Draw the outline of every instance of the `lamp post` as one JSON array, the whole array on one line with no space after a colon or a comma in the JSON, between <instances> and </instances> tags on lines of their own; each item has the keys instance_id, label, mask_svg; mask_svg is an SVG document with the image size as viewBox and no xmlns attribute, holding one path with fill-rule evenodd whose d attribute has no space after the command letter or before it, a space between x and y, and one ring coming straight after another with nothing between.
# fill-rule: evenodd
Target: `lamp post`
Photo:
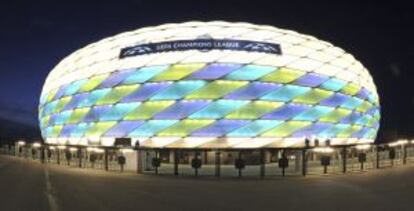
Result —
<instances>
[{"instance_id":1,"label":"lamp post","mask_svg":"<svg viewBox=\"0 0 414 211\"><path fill-rule=\"evenodd\" d=\"M194 168L195 172L195 176L198 176L198 169L201 168L202 164L202 162L200 158L199 157L200 153L197 151L196 150L194 158L192 159L191 164L192 168Z\"/></svg>"},{"instance_id":2,"label":"lamp post","mask_svg":"<svg viewBox=\"0 0 414 211\"><path fill-rule=\"evenodd\" d=\"M306 176L307 172L307 156L306 153L308 148L309 150L310 146L310 141L309 139L305 139L305 146L302 150L302 175L305 176Z\"/></svg>"},{"instance_id":3,"label":"lamp post","mask_svg":"<svg viewBox=\"0 0 414 211\"><path fill-rule=\"evenodd\" d=\"M283 149L282 154L281 159L280 157L278 164L280 169L281 167L282 171L282 175L284 178L285 174L285 170L288 166L288 163L289 161L286 155L286 151L284 150Z\"/></svg>"},{"instance_id":4,"label":"lamp post","mask_svg":"<svg viewBox=\"0 0 414 211\"><path fill-rule=\"evenodd\" d=\"M241 177L242 175L242 171L245 167L245 162L242 158L242 152L240 151L239 150L238 157L235 161L235 168L238 169L238 176Z\"/></svg>"},{"instance_id":5,"label":"lamp post","mask_svg":"<svg viewBox=\"0 0 414 211\"><path fill-rule=\"evenodd\" d=\"M371 149L371 145L367 144L363 144L365 145L357 145L356 148L358 151L358 161L360 164L360 170L362 171L364 168L364 164L366 161L367 160L366 155L366 151L370 150Z\"/></svg>"},{"instance_id":6,"label":"lamp post","mask_svg":"<svg viewBox=\"0 0 414 211\"><path fill-rule=\"evenodd\" d=\"M25 141L18 141L17 144L18 150L18 154L20 158L22 153L23 152L23 148L25 145L26 144Z\"/></svg>"},{"instance_id":7,"label":"lamp post","mask_svg":"<svg viewBox=\"0 0 414 211\"><path fill-rule=\"evenodd\" d=\"M330 165L331 161L331 154L333 153L334 149L330 147L317 147L312 150L316 153L322 154L321 155L321 165L324 167L323 172L325 174L327 174L327 167Z\"/></svg>"}]
</instances>

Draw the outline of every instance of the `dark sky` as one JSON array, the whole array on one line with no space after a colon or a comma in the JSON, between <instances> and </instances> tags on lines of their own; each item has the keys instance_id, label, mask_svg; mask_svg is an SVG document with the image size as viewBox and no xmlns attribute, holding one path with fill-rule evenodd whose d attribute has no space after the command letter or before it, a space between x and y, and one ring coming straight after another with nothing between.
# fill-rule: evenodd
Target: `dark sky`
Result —
<instances>
[{"instance_id":1,"label":"dark sky","mask_svg":"<svg viewBox=\"0 0 414 211\"><path fill-rule=\"evenodd\" d=\"M414 8L407 3L392 1L381 3L377 1L328 1L324 2L310 1L297 2L293 1L262 1L258 0L242 1L219 1L207 0L203 1L143 0L119 1L85 1L73 1L13 1L0 3L0 90L0 119L18 122L33 126L37 126L37 107L42 85L49 71L63 58L72 52L92 42L126 31L159 24L195 20L207 21L212 20L243 21L259 24L266 24L288 29L315 36L320 39L331 42L351 53L369 69L378 88L382 107L382 129L387 132L396 130L402 135L414 135L414 96L412 64L414 59L414 45L411 41L414 37Z\"/></svg>"}]
</instances>

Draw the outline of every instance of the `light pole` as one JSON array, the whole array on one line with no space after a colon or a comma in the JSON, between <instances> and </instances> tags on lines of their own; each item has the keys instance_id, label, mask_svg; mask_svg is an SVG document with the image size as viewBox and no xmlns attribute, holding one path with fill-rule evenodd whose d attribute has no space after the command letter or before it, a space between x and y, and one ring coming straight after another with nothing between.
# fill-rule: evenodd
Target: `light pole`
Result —
<instances>
[{"instance_id":1,"label":"light pole","mask_svg":"<svg viewBox=\"0 0 414 211\"><path fill-rule=\"evenodd\" d=\"M367 159L366 156L366 152L371 149L371 145L367 144L363 144L365 145L357 145L356 148L358 151L358 160L360 164L360 170L362 171L364 168L364 161L365 163Z\"/></svg>"},{"instance_id":2,"label":"light pole","mask_svg":"<svg viewBox=\"0 0 414 211\"><path fill-rule=\"evenodd\" d=\"M331 155L334 151L334 149L330 147L317 147L312 150L316 153L322 154L321 155L321 165L324 167L323 172L325 174L327 174L327 167L330 165L331 161Z\"/></svg>"}]
</instances>

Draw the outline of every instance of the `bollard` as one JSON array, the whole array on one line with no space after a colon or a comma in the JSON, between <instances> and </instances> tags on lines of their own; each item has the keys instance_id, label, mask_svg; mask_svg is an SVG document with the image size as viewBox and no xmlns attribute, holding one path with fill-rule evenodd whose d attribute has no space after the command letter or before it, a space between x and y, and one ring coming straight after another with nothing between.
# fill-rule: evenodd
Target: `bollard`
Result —
<instances>
[{"instance_id":1,"label":"bollard","mask_svg":"<svg viewBox=\"0 0 414 211\"><path fill-rule=\"evenodd\" d=\"M216 177L220 177L220 173L222 172L220 172L221 162L221 154L220 150L217 150L215 153L215 175Z\"/></svg>"},{"instance_id":2,"label":"bollard","mask_svg":"<svg viewBox=\"0 0 414 211\"><path fill-rule=\"evenodd\" d=\"M343 147L342 150L343 167L343 168L342 172L345 173L346 173L347 169L347 147Z\"/></svg>"},{"instance_id":3,"label":"bollard","mask_svg":"<svg viewBox=\"0 0 414 211\"><path fill-rule=\"evenodd\" d=\"M261 164L260 169L260 177L263 178L265 177L265 166L266 162L265 157L266 153L265 149L260 149L260 160Z\"/></svg>"},{"instance_id":4,"label":"bollard","mask_svg":"<svg viewBox=\"0 0 414 211\"><path fill-rule=\"evenodd\" d=\"M178 155L179 153L175 148L174 153L174 175L177 176L178 174L179 156L178 158Z\"/></svg>"}]
</instances>

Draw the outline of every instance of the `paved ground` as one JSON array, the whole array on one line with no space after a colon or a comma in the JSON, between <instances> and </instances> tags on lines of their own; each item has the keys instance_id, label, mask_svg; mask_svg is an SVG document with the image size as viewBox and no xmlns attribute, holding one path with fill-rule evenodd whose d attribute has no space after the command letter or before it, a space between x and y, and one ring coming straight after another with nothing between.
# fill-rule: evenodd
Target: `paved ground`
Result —
<instances>
[{"instance_id":1,"label":"paved ground","mask_svg":"<svg viewBox=\"0 0 414 211\"><path fill-rule=\"evenodd\" d=\"M10 211L19 210L32 210L47 211L66 210L70 211L81 210L89 211L108 210L256 210L413 210L414 186L414 166L399 167L357 174L348 175L300 177L292 177L286 178L276 177L263 180L253 179L224 179L163 176L138 175L130 173L123 174L73 168L69 168L53 165L42 165L38 163L0 155L0 210Z\"/></svg>"}]
</instances>

